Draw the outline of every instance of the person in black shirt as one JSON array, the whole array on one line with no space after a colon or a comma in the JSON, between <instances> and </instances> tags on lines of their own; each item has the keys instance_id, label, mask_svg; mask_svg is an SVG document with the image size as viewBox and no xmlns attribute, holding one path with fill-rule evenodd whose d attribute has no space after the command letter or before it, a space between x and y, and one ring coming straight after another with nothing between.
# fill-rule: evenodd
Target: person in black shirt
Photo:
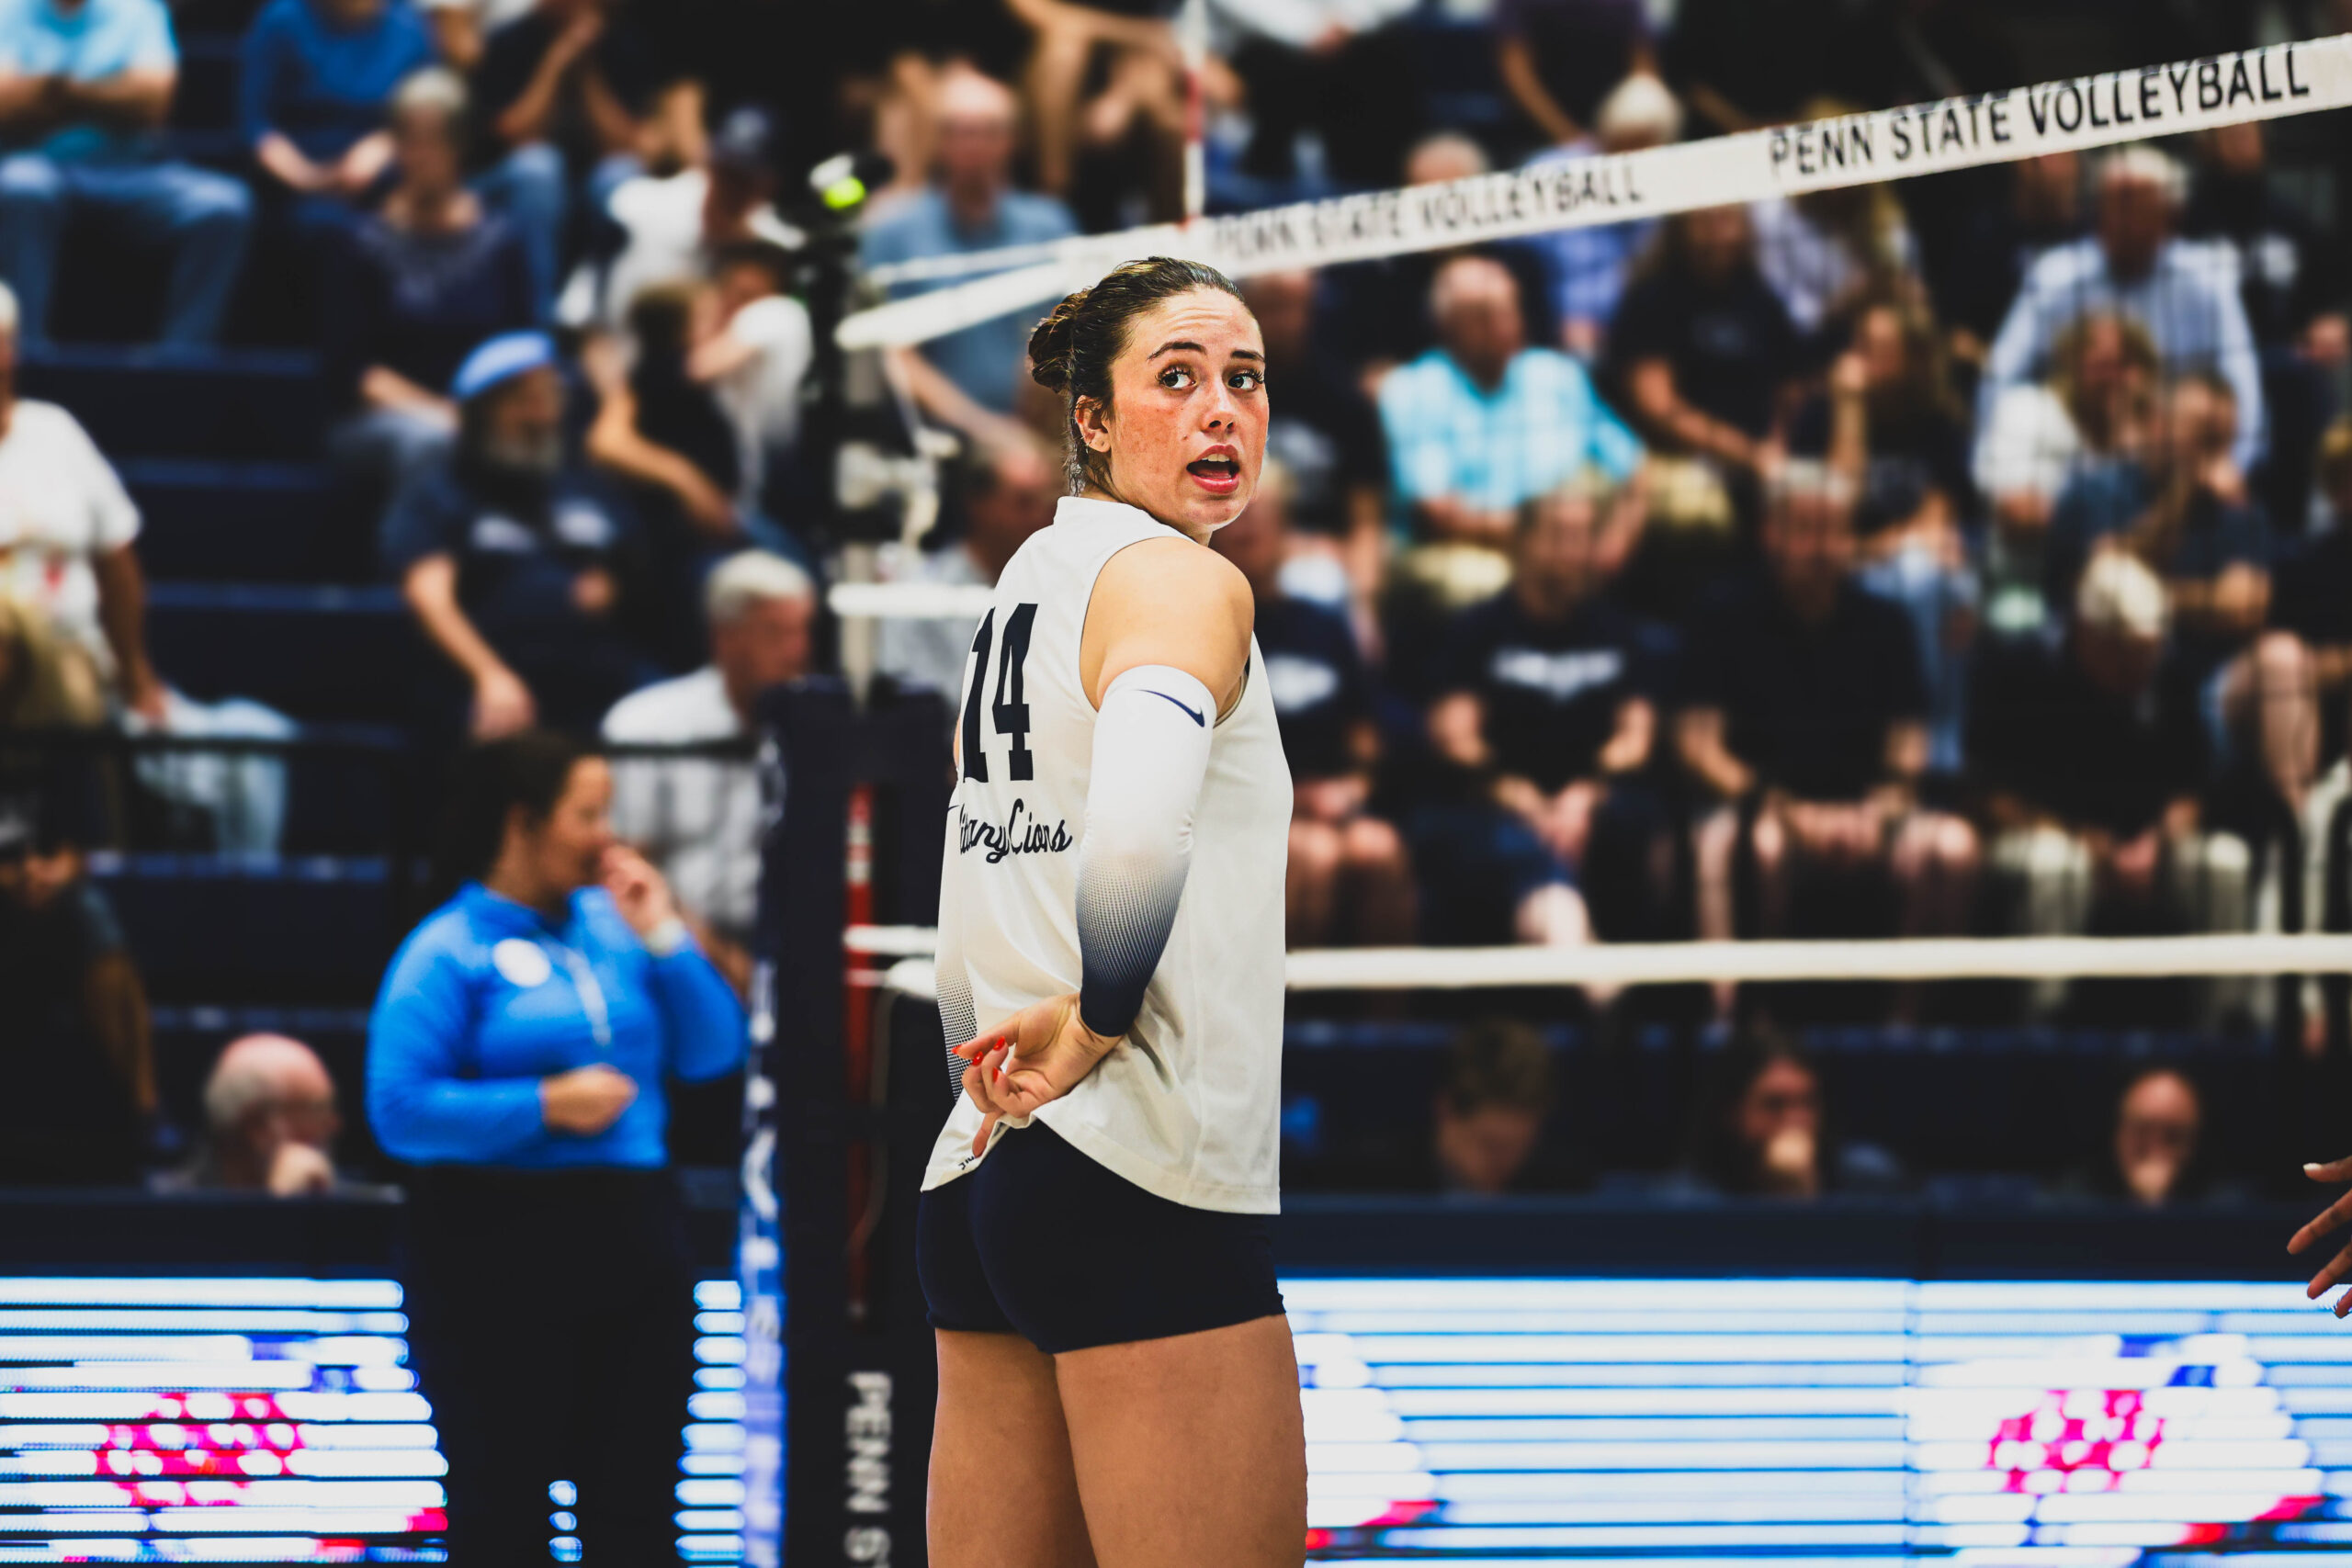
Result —
<instances>
[{"instance_id":1,"label":"person in black shirt","mask_svg":"<svg viewBox=\"0 0 2352 1568\"><path fill-rule=\"evenodd\" d=\"M1261 472L1257 496L1240 516L1215 535L1214 545L1251 583L1256 602L1256 636L1295 786L1286 885L1288 942L1294 947L1349 942L1399 946L1411 941L1414 915L1413 883L1403 840L1391 824L1368 811L1381 750L1371 682L1345 619L1333 609L1284 592L1280 577L1287 553L1288 473L1270 459Z\"/></svg>"},{"instance_id":2,"label":"person in black shirt","mask_svg":"<svg viewBox=\"0 0 2352 1568\"><path fill-rule=\"evenodd\" d=\"M2332 761L2346 754L2347 696L2352 696L2352 419L2338 419L2322 441L2317 457L2319 490L2330 511L2330 526L2283 547L2274 567L2269 624L2275 629L2291 634L2309 649L2312 666L2312 681L2326 727L2320 754Z\"/></svg>"},{"instance_id":3,"label":"person in black shirt","mask_svg":"<svg viewBox=\"0 0 2352 1568\"><path fill-rule=\"evenodd\" d=\"M137 1161L141 1124L153 1117L158 1102L145 993L119 923L105 896L87 877L80 847L60 840L43 802L20 795L0 797L0 1067L9 1089L0 1100L0 1180L12 1185L62 1183L111 1186L130 1180Z\"/></svg>"},{"instance_id":4,"label":"person in black shirt","mask_svg":"<svg viewBox=\"0 0 2352 1568\"><path fill-rule=\"evenodd\" d=\"M1668 80L1692 108L1702 127L1696 134L1730 134L1795 118L1804 102L1835 86L1849 19L1836 0L1681 0L1663 52Z\"/></svg>"},{"instance_id":5,"label":"person in black shirt","mask_svg":"<svg viewBox=\"0 0 2352 1568\"><path fill-rule=\"evenodd\" d=\"M1981 367L2033 262L2046 250L2080 238L2086 231L2079 154L2067 149L2018 161L2006 168L2006 188L1997 198L1959 203L1961 211L1943 224L1951 238L1942 244L1923 243L1923 270L1939 318L1949 326L1953 356L1970 367Z\"/></svg>"},{"instance_id":6,"label":"person in black shirt","mask_svg":"<svg viewBox=\"0 0 2352 1568\"><path fill-rule=\"evenodd\" d=\"M652 39L610 0L539 0L536 7L490 35L474 79L490 164L479 183L487 199L514 222L528 247L542 308L553 300L575 178L584 177L592 207L601 213L613 188L642 169L657 90L673 79ZM696 92L682 116L662 115L661 125L681 117L694 121L686 135L698 133L701 101Z\"/></svg>"},{"instance_id":7,"label":"person in black shirt","mask_svg":"<svg viewBox=\"0 0 2352 1568\"><path fill-rule=\"evenodd\" d=\"M1607 490L1582 480L1525 506L1514 539L1513 582L1502 594L1461 613L1449 630L1440 659L1439 694L1427 721L1432 751L1454 771L1454 794L1419 811L1413 826L1434 924L1487 931L1505 922L1521 942L1583 940L1587 910L1608 937L1645 933L1661 900L1645 877L1650 841L1666 829L1662 811L1635 781L1650 763L1671 636L1597 597L1623 546Z\"/></svg>"},{"instance_id":8,"label":"person in black shirt","mask_svg":"<svg viewBox=\"0 0 2352 1568\"><path fill-rule=\"evenodd\" d=\"M1656 453L1687 456L1717 471L1736 493L1747 492L1778 448L1785 393L1802 369L1800 337L1786 308L1758 270L1753 229L1746 208L1729 206L1667 218L1623 298L1608 333L1602 383Z\"/></svg>"},{"instance_id":9,"label":"person in black shirt","mask_svg":"<svg viewBox=\"0 0 2352 1568\"><path fill-rule=\"evenodd\" d=\"M1747 1032L1736 1038L1713 1062L1701 1093L1683 1178L1668 1187L1690 1186L1722 1194L1812 1202L1827 1193L1885 1194L1901 1190L1905 1175L1891 1153L1874 1145L1838 1137L1819 1068L1795 1041L1770 1032Z\"/></svg>"},{"instance_id":10,"label":"person in black shirt","mask_svg":"<svg viewBox=\"0 0 2352 1568\"><path fill-rule=\"evenodd\" d=\"M1831 467L1858 484L1857 520L1863 586L1902 604L1912 619L1930 704L1930 773L1950 775L1961 770L1967 649L1976 620L1977 589L1962 527L1977 511L1965 429L1947 380L1935 321L1923 307L1882 301L1867 304L1853 315L1850 344L1832 366L1827 387L1800 408L1791 433L1792 451L1826 457Z\"/></svg>"},{"instance_id":11,"label":"person in black shirt","mask_svg":"<svg viewBox=\"0 0 2352 1568\"><path fill-rule=\"evenodd\" d=\"M2184 236L2218 243L2235 254L2242 302L2259 353L2268 443L2265 459L2252 478L2271 515L2291 534L2302 531L2311 492L2313 451L2335 410L2336 378L2352 350L2346 311L2345 255L2324 229L2267 178L2262 122L2249 121L2206 131L2199 140L2203 157L2180 222Z\"/></svg>"},{"instance_id":12,"label":"person in black shirt","mask_svg":"<svg viewBox=\"0 0 2352 1568\"><path fill-rule=\"evenodd\" d=\"M2247 803L2265 794L2299 815L2317 766L2317 680L2310 652L2299 637L2268 625L2274 581L2270 525L2230 455L2237 428L2235 405L2227 383L2207 373L2177 380L2168 391L2152 448L2140 461L2085 471L2070 484L2054 512L2045 561L2051 603L2067 603L2088 563L2106 551L2124 549L2148 563L2165 581L2175 627L2165 678L2193 689L2211 726L2217 771L2253 789Z\"/></svg>"},{"instance_id":13,"label":"person in black shirt","mask_svg":"<svg viewBox=\"0 0 2352 1568\"><path fill-rule=\"evenodd\" d=\"M436 69L416 73L395 95L390 113L400 179L376 215L360 220L328 276L322 325L329 382L355 406L332 440L337 457L362 475L378 504L447 452L458 423L446 389L467 354L490 336L535 325L537 305L528 260L516 230L484 206L463 184L465 89L453 74Z\"/></svg>"},{"instance_id":14,"label":"person in black shirt","mask_svg":"<svg viewBox=\"0 0 2352 1568\"><path fill-rule=\"evenodd\" d=\"M1387 544L1385 488L1389 468L1383 432L1373 404L1349 374L1316 349L1313 328L1318 276L1310 271L1257 274L1247 280L1242 290L1263 332L1270 377L1279 378L1283 390L1268 428L1268 456L1279 459L1289 484L1288 521L1317 545L1336 548L1356 603L1366 607L1380 590Z\"/></svg>"},{"instance_id":15,"label":"person in black shirt","mask_svg":"<svg viewBox=\"0 0 2352 1568\"><path fill-rule=\"evenodd\" d=\"M1646 6L1638 0L1500 0L1495 9L1497 73L1525 124L1547 144L1566 145L1589 136L1601 101L1630 74L1656 74L1655 46Z\"/></svg>"},{"instance_id":16,"label":"person in black shirt","mask_svg":"<svg viewBox=\"0 0 2352 1568\"><path fill-rule=\"evenodd\" d=\"M2206 773L2206 739L2191 693L2159 678L2169 614L2164 582L2132 555L2110 551L2097 558L2083 576L2064 642L2055 649L2033 638L1998 646L1980 663L1971 708L1970 748L1975 781L1983 790L1983 816L1996 833L1992 860L2011 930L2032 936L2151 930L2226 929L2244 922L2249 855L2242 841L2202 830L2199 804ZM2064 987L2046 984L2033 989L2035 1010L2047 1013L2064 1003Z\"/></svg>"},{"instance_id":17,"label":"person in black shirt","mask_svg":"<svg viewBox=\"0 0 2352 1568\"><path fill-rule=\"evenodd\" d=\"M1960 818L1917 807L1914 789L1928 759L1927 704L1913 633L1902 607L1868 592L1851 579L1856 552L1851 482L1819 462L1793 458L1776 476L1769 491L1761 537L1769 567L1762 579L1728 585L1693 624L1686 705L1678 721L1677 742L1684 765L1702 789L1725 804L1698 831L1702 934L1718 939L1733 936L1732 867L1743 836L1741 802L1755 806L1746 844L1755 862L1765 933L1783 935L1803 925L1838 934L1935 934L1961 931L1969 913L1978 852L1974 832Z\"/></svg>"}]
</instances>

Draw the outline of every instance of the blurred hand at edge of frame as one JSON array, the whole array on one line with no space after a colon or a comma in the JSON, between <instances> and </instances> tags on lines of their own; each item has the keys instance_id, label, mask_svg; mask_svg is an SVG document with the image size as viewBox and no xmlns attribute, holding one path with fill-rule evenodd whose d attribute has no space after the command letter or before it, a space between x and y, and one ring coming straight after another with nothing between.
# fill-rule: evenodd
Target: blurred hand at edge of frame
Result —
<instances>
[{"instance_id":1,"label":"blurred hand at edge of frame","mask_svg":"<svg viewBox=\"0 0 2352 1568\"><path fill-rule=\"evenodd\" d=\"M2296 1232L2288 1244L2290 1254L2301 1254L2316 1241L2352 1222L2352 1190L2339 1197L2317 1217ZM2352 1244L2348 1244L2312 1279L2305 1293L2314 1301L2352 1272ZM2307 1164L2304 1168L2306 1176L2317 1182L2352 1181L2352 1156L2324 1164ZM2340 1320L2352 1311L2352 1291L2340 1297L2332 1311Z\"/></svg>"}]
</instances>

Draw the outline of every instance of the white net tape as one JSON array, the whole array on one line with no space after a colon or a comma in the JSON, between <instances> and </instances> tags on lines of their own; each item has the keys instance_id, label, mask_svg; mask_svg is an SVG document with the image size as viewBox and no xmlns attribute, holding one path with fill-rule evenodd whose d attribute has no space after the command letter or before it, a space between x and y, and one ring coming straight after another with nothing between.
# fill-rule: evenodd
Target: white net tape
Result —
<instances>
[{"instance_id":1,"label":"white net tape","mask_svg":"<svg viewBox=\"0 0 2352 1568\"><path fill-rule=\"evenodd\" d=\"M1043 253L1035 246L902 265L880 282L944 277L994 264L1007 271L854 313L841 323L838 339L845 349L916 344L1063 296L1127 259L1163 254L1206 261L1237 276L1435 250L1934 173L2352 106L2352 35L2340 35L1666 146L1283 207L1184 225L1159 225L1073 239Z\"/></svg>"},{"instance_id":2,"label":"white net tape","mask_svg":"<svg viewBox=\"0 0 2352 1568\"><path fill-rule=\"evenodd\" d=\"M2182 976L2256 976L2284 974L2352 974L2352 935L2235 934L2166 937L1938 939L1849 942L1702 942L1572 947L1415 948L1298 950L1287 954L1286 981L1291 990L1399 990L1778 981L2134 978ZM852 953L920 962L933 951L935 933L927 928L858 926L849 929L844 942Z\"/></svg>"},{"instance_id":3,"label":"white net tape","mask_svg":"<svg viewBox=\"0 0 2352 1568\"><path fill-rule=\"evenodd\" d=\"M977 623L991 604L992 590L983 585L909 583L842 583L831 586L827 594L828 606L837 617L851 619L960 620Z\"/></svg>"}]
</instances>

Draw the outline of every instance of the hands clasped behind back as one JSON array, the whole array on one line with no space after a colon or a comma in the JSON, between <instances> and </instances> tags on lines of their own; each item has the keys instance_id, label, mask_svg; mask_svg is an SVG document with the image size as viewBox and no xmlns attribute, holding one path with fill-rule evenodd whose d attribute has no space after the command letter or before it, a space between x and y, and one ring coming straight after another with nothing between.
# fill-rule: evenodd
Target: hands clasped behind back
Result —
<instances>
[{"instance_id":1,"label":"hands clasped behind back","mask_svg":"<svg viewBox=\"0 0 2352 1568\"><path fill-rule=\"evenodd\" d=\"M984 1152L997 1121L1007 1116L1027 1118L1042 1106L1068 1094L1119 1043L1119 1037L1100 1035L1088 1029L1080 1017L1078 992L1044 999L1009 1016L1000 1025L954 1048L968 1064L962 1087L985 1113L972 1146L975 1156Z\"/></svg>"}]
</instances>

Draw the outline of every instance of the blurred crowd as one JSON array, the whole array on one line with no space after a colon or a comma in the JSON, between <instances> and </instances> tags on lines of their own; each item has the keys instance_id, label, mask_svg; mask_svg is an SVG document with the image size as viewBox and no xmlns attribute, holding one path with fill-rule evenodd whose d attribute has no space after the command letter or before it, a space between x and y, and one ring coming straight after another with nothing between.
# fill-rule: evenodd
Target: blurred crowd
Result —
<instances>
[{"instance_id":1,"label":"blurred crowd","mask_svg":"<svg viewBox=\"0 0 2352 1568\"><path fill-rule=\"evenodd\" d=\"M1247 572L1295 776L1289 922L1295 945L2220 931L2278 922L2345 788L2344 511L2352 505L2352 423L2341 423L2348 296L2328 169L2275 169L2267 127L2251 122L2199 136L1430 254L1244 279L1267 340L1272 427L1261 499L1216 543ZM1207 144L1211 207L1229 209L1619 151L2051 75L1984 7L1917 3L1643 6L1635 0L1498 4L1471 41L1487 51L1486 112L1430 89L1424 51L1464 42L1411 6L1213 6ZM902 265L1165 215L1182 61L1166 23L1103 6L1014 5L1037 39L1017 72L967 37L893 53L869 122L900 175L869 207L863 254L901 294L941 286ZM1060 416L1023 373L1023 319L1014 315L894 352L893 367L925 419L963 444L968 532L902 564L904 577L981 582L1049 510ZM2244 28L2330 18L2204 6L2103 39L2115 66L2245 42ZM1996 1010L2056 1020L2093 1005L2055 983L2005 997ZM2217 1026L2267 1008L2266 991L2215 983L2193 1005ZM1906 987L1861 1004L1906 1019L1977 1004ZM901 673L954 691L955 642L898 656Z\"/></svg>"},{"instance_id":2,"label":"blurred crowd","mask_svg":"<svg viewBox=\"0 0 2352 1568\"><path fill-rule=\"evenodd\" d=\"M1216 542L1247 575L1295 784L1288 919L1295 945L2222 931L2316 920L2322 843L2352 788L2352 421L2338 116L2324 116L1442 253L1243 279L1266 338L1272 423L1259 499ZM1188 91L1198 88L1213 211L1463 176L2352 27L2338 0L2086 8L2064 38L1951 0L1208 0L1208 56L1191 85L1171 6L1150 0L902 0L831 11L821 48L779 0L268 0L237 18L233 155L197 157L170 134L185 21L157 0L0 0L0 728L278 737L293 726L255 705L190 703L146 653L138 513L105 455L62 406L15 394L17 361L55 344L62 262L89 232L161 264L141 325L168 358L266 331L317 350L332 410L326 457L429 648L416 734L437 746L546 728L614 746L613 821L666 875L699 945L740 988L747 980L759 799L740 749L758 691L834 666L817 345L808 290L823 240L805 172L837 151L876 154L853 240L872 296L945 286L912 265L1182 215ZM988 585L1067 490L1060 412L1025 373L1025 311L888 353L878 367L938 471L937 525L883 554L893 581ZM92 798L122 782L0 745L0 960L152 1111L137 976L83 857ZM2057 985L1635 997L1690 1016L2181 1020L2178 997ZM214 812L220 848L275 848L270 774L254 764L228 805L222 768L142 771L149 793ZM882 628L881 672L957 700L969 626L901 620ZM2214 983L2188 1005L2208 1025L2263 1021L2271 989ZM266 1150L199 1164L315 1187L303 1157ZM1802 1164L1759 1134L1739 1168L1769 1186ZM1476 1163L1457 1125L1433 1158Z\"/></svg>"}]
</instances>

